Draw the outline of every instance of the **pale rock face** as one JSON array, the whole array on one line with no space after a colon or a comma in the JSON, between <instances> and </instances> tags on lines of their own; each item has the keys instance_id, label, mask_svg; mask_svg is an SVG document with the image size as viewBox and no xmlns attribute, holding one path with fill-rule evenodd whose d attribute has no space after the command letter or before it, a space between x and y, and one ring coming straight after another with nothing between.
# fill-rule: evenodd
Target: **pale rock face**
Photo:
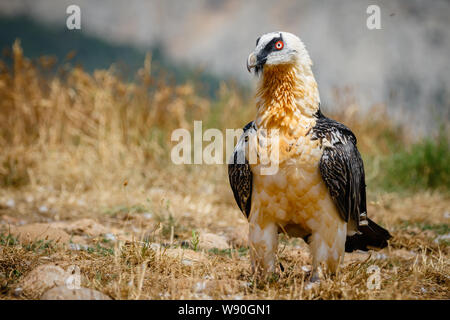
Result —
<instances>
[{"instance_id":1,"label":"pale rock face","mask_svg":"<svg viewBox=\"0 0 450 320\"><path fill-rule=\"evenodd\" d=\"M37 267L33 270L21 281L20 286L25 294L38 294L43 292L55 286L64 285L66 280L70 275L64 269L59 266L52 264L46 264Z\"/></svg>"},{"instance_id":2,"label":"pale rock face","mask_svg":"<svg viewBox=\"0 0 450 320\"><path fill-rule=\"evenodd\" d=\"M64 285L62 286L58 286L51 289L46 292L41 296L40 300L111 300L111 298L99 291L87 288L71 289Z\"/></svg>"}]
</instances>

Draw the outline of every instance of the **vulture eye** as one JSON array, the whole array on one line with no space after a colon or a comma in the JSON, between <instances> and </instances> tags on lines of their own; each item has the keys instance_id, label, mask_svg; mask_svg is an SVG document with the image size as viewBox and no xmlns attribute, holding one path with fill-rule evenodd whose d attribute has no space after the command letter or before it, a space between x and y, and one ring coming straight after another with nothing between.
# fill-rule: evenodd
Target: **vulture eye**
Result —
<instances>
[{"instance_id":1,"label":"vulture eye","mask_svg":"<svg viewBox=\"0 0 450 320\"><path fill-rule=\"evenodd\" d=\"M275 47L278 51L279 50L283 49L284 45L283 41L280 40L275 43Z\"/></svg>"}]
</instances>

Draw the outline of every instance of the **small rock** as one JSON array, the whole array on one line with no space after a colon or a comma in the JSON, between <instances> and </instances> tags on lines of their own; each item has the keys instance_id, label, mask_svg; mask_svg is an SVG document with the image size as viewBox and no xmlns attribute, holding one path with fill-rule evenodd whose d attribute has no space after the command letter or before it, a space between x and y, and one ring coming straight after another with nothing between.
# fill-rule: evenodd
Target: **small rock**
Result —
<instances>
[{"instance_id":1,"label":"small rock","mask_svg":"<svg viewBox=\"0 0 450 320\"><path fill-rule=\"evenodd\" d=\"M314 284L313 283L309 283L305 286L305 290L311 290L313 288Z\"/></svg>"},{"instance_id":2,"label":"small rock","mask_svg":"<svg viewBox=\"0 0 450 320\"><path fill-rule=\"evenodd\" d=\"M69 245L69 249L75 251L80 251L81 249L81 245L74 243L70 243Z\"/></svg>"},{"instance_id":3,"label":"small rock","mask_svg":"<svg viewBox=\"0 0 450 320\"><path fill-rule=\"evenodd\" d=\"M225 238L222 236L211 233L200 233L199 238L199 247L200 247L207 250L211 249L216 248L220 250L229 249L230 247Z\"/></svg>"},{"instance_id":4,"label":"small rock","mask_svg":"<svg viewBox=\"0 0 450 320\"><path fill-rule=\"evenodd\" d=\"M38 209L39 212L42 213L47 213L49 210L47 206L43 205L44 206L40 206Z\"/></svg>"},{"instance_id":5,"label":"small rock","mask_svg":"<svg viewBox=\"0 0 450 320\"><path fill-rule=\"evenodd\" d=\"M114 234L110 233L105 233L103 236L106 240L111 241L113 242L117 240L116 236Z\"/></svg>"},{"instance_id":6,"label":"small rock","mask_svg":"<svg viewBox=\"0 0 450 320\"><path fill-rule=\"evenodd\" d=\"M383 260L387 259L387 255L383 253L378 253L378 252L372 256L374 257L374 258L378 260Z\"/></svg>"},{"instance_id":7,"label":"small rock","mask_svg":"<svg viewBox=\"0 0 450 320\"><path fill-rule=\"evenodd\" d=\"M40 300L111 300L111 298L99 291L92 289L82 287L78 289L70 289L63 285L62 286L58 286L51 289L46 292L41 296Z\"/></svg>"},{"instance_id":8,"label":"small rock","mask_svg":"<svg viewBox=\"0 0 450 320\"><path fill-rule=\"evenodd\" d=\"M21 296L21 295L23 291L24 290L20 287L18 287L14 290L13 295L17 297Z\"/></svg>"},{"instance_id":9,"label":"small rock","mask_svg":"<svg viewBox=\"0 0 450 320\"><path fill-rule=\"evenodd\" d=\"M311 271L311 267L309 266L302 266L301 268L303 272L310 272Z\"/></svg>"},{"instance_id":10,"label":"small rock","mask_svg":"<svg viewBox=\"0 0 450 320\"><path fill-rule=\"evenodd\" d=\"M161 249L161 245L157 243L151 243L150 246L151 249L156 251Z\"/></svg>"},{"instance_id":11,"label":"small rock","mask_svg":"<svg viewBox=\"0 0 450 320\"><path fill-rule=\"evenodd\" d=\"M183 265L190 266L194 265L193 264L193 261L188 259L184 259L181 261Z\"/></svg>"},{"instance_id":12,"label":"small rock","mask_svg":"<svg viewBox=\"0 0 450 320\"><path fill-rule=\"evenodd\" d=\"M14 208L16 204L14 199L9 199L8 201L7 199L6 206L10 208Z\"/></svg>"},{"instance_id":13,"label":"small rock","mask_svg":"<svg viewBox=\"0 0 450 320\"><path fill-rule=\"evenodd\" d=\"M28 274L21 282L21 287L25 293L29 294L36 293L40 294L50 288L55 286L64 285L66 280L70 276L65 270L58 266L53 264L46 264L37 267Z\"/></svg>"},{"instance_id":14,"label":"small rock","mask_svg":"<svg viewBox=\"0 0 450 320\"><path fill-rule=\"evenodd\" d=\"M437 236L434 240L434 243L438 243L442 241L446 241L450 240L450 233L448 234L441 235Z\"/></svg>"},{"instance_id":15,"label":"small rock","mask_svg":"<svg viewBox=\"0 0 450 320\"><path fill-rule=\"evenodd\" d=\"M320 287L320 280L318 280L314 282L308 282L306 286L303 288L308 291L314 289L316 289Z\"/></svg>"},{"instance_id":16,"label":"small rock","mask_svg":"<svg viewBox=\"0 0 450 320\"><path fill-rule=\"evenodd\" d=\"M148 220L152 219L153 218L153 214L148 212L146 212L142 214L142 217Z\"/></svg>"},{"instance_id":17,"label":"small rock","mask_svg":"<svg viewBox=\"0 0 450 320\"><path fill-rule=\"evenodd\" d=\"M203 292L201 291L205 290L206 286L206 281L200 281L196 283L194 287L194 291L197 292Z\"/></svg>"},{"instance_id":18,"label":"small rock","mask_svg":"<svg viewBox=\"0 0 450 320\"><path fill-rule=\"evenodd\" d=\"M70 243L69 246L69 250L75 251L88 250L89 246L83 244L75 243Z\"/></svg>"}]
</instances>

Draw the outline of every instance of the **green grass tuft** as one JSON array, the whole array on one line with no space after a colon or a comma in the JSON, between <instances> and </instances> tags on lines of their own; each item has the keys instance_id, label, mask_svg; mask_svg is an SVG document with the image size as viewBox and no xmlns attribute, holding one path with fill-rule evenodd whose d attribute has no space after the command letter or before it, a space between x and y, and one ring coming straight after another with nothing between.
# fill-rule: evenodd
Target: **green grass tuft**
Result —
<instances>
[{"instance_id":1,"label":"green grass tuft","mask_svg":"<svg viewBox=\"0 0 450 320\"><path fill-rule=\"evenodd\" d=\"M435 189L450 190L450 151L448 139L442 130L436 139L426 138L420 142L412 145L410 148L401 150L394 151L391 155L382 160L380 174L378 181L381 188L390 191L395 191L408 190L415 191L429 189Z\"/></svg>"}]
</instances>

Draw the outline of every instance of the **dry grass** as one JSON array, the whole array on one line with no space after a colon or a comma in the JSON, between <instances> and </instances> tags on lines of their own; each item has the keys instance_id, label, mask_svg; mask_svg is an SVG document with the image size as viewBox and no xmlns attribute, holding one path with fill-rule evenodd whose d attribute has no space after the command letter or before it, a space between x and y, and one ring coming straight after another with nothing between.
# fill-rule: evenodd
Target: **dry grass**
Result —
<instances>
[{"instance_id":1,"label":"dry grass","mask_svg":"<svg viewBox=\"0 0 450 320\"><path fill-rule=\"evenodd\" d=\"M12 70L0 61L0 298L5 299L36 299L43 293L37 290L25 290L19 295L16 290L36 266L51 263L65 268L74 264L80 266L83 286L96 289L116 299L450 299L448 228L450 198L446 192L427 192L405 195L369 192L369 213L373 219L387 227L394 236L388 249L368 254L349 254L337 277L323 279L318 287L309 289L306 277L310 259L307 247L302 240L282 238L278 257L282 267L268 282L257 281L251 273L246 238L247 223L234 203L228 184L225 165L207 166L178 166L171 164L168 155L171 146L170 133L176 127L191 128L193 119L203 119L205 127L231 128L240 127L253 116L252 102L243 98L232 88L223 83L217 101L211 102L195 94L195 83L175 86L151 77L151 58L147 57L143 68L132 83L122 81L113 68L90 75L77 68L64 67L53 77L39 61L33 63L23 56L19 43L14 43ZM380 107L379 116L362 119L348 101L349 109L333 116L354 129L363 153L375 156L387 151L392 140L405 142L400 131L389 123ZM44 238L30 243L9 235L13 228L38 222L66 231L80 247ZM197 245L195 235L207 233L217 234L230 244L230 249L210 249ZM380 267L381 289L367 289L368 267L373 265ZM96 221L102 232L95 232L84 227L72 227L87 218ZM116 235L112 241L107 233Z\"/></svg>"},{"instance_id":2,"label":"dry grass","mask_svg":"<svg viewBox=\"0 0 450 320\"><path fill-rule=\"evenodd\" d=\"M403 198L390 194L380 196L370 203L370 211L375 220L380 221L392 231L394 238L387 249L367 255L358 253L347 255L346 262L335 278L322 280L319 288L307 290L305 266L310 266L310 256L303 240L282 238L278 258L284 267L270 282L258 283L251 273L247 246L244 240L246 223L229 198L215 193L223 187L208 182L212 195L207 189L202 192L178 192L158 188L129 192L89 192L76 195L51 191L22 190L15 192L2 192L3 203L10 197L16 200L16 208L1 208L2 214L17 218L16 223L50 220L49 225L58 225L88 217L93 218L117 236L120 241L110 242L104 235L90 236L83 230L76 233L83 236L84 242L91 250L74 250L63 244L51 242L47 245L40 243L34 246L16 243L2 246L0 265L3 298L15 298L14 289L21 286L22 279L39 264L57 263L64 268L74 264L80 266L84 286L97 289L116 299L196 299L200 298L227 299L406 299L449 299L449 243L440 239L449 220L443 215L450 204L450 198L437 194L424 194ZM216 233L229 240L233 247L229 250L192 249L192 231ZM372 265L379 266L381 274L381 290L369 290L366 285L369 275L367 268ZM24 292L19 298L38 298L41 292ZM37 207L43 205L49 208L49 213L40 213ZM151 220L144 217L146 212L152 212ZM8 233L8 225L3 225L4 236ZM160 249L150 244L161 244Z\"/></svg>"}]
</instances>

